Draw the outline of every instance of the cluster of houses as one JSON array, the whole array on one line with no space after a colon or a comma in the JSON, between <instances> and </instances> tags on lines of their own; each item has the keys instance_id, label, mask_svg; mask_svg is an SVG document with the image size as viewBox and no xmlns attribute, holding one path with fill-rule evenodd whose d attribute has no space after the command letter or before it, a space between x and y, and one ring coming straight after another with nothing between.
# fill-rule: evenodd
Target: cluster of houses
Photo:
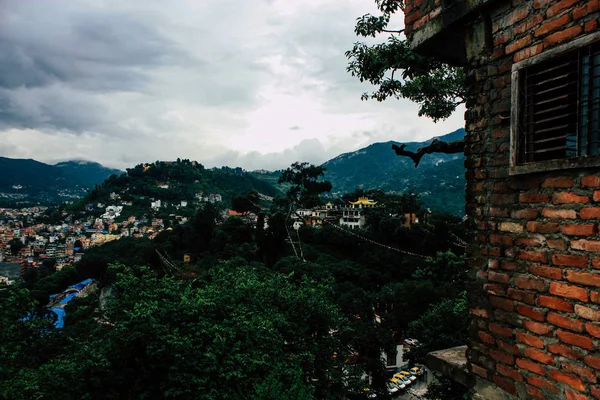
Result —
<instances>
[{"instance_id":1,"label":"cluster of houses","mask_svg":"<svg viewBox=\"0 0 600 400\"><path fill-rule=\"evenodd\" d=\"M366 197L360 197L355 201L351 201L344 205L335 205L329 202L323 207L316 207L312 209L299 209L291 216L294 220L294 228L298 230L301 225L320 226L327 223L340 226L349 229L359 229L364 227L366 223L365 215L364 211L371 208L377 207L378 203L375 201ZM415 214L404 214L404 225L408 226L419 222Z\"/></svg>"}]
</instances>

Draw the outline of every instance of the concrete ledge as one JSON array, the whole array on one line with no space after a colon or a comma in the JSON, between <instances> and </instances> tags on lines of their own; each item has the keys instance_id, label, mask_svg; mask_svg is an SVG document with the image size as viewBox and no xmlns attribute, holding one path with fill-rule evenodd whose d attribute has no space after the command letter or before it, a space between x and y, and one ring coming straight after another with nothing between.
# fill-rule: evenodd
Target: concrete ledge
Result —
<instances>
[{"instance_id":1,"label":"concrete ledge","mask_svg":"<svg viewBox=\"0 0 600 400\"><path fill-rule=\"evenodd\" d=\"M475 379L468 373L466 354L467 346L465 345L437 351L427 354L426 363L430 369L439 373L456 382L468 387L473 387Z\"/></svg>"},{"instance_id":2,"label":"concrete ledge","mask_svg":"<svg viewBox=\"0 0 600 400\"><path fill-rule=\"evenodd\" d=\"M439 373L455 382L461 384L470 390L472 400L513 400L516 398L506 392L494 383L480 378L474 375L469 373L467 366L467 360L466 356L467 346L465 345L437 351L427 354L426 363L431 370Z\"/></svg>"}]
</instances>

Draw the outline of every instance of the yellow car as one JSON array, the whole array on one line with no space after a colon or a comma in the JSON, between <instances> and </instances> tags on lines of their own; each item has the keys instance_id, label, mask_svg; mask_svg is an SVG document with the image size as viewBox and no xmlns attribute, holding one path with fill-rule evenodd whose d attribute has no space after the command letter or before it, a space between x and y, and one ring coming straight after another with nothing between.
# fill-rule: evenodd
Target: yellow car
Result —
<instances>
[{"instance_id":1,"label":"yellow car","mask_svg":"<svg viewBox=\"0 0 600 400\"><path fill-rule=\"evenodd\" d=\"M410 369L410 373L413 375L418 376L422 376L423 374L423 369L420 367L414 367Z\"/></svg>"},{"instance_id":2,"label":"yellow car","mask_svg":"<svg viewBox=\"0 0 600 400\"><path fill-rule=\"evenodd\" d=\"M408 380L411 381L411 382L416 380L416 376L415 376L410 373L406 371L402 371L398 373L394 376L399 375L403 377L403 378Z\"/></svg>"}]
</instances>

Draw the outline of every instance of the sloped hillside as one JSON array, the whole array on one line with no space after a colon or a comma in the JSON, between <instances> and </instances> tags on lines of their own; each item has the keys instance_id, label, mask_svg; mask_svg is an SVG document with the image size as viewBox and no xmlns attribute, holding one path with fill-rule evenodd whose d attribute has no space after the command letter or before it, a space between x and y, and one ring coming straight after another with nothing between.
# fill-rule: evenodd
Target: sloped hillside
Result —
<instances>
[{"instance_id":1,"label":"sloped hillside","mask_svg":"<svg viewBox=\"0 0 600 400\"><path fill-rule=\"evenodd\" d=\"M327 168L325 178L333 183L333 193L344 193L352 191L357 188L368 189L380 189L385 191L410 192L419 193L426 207L446 211L456 215L464 215L465 197L464 158L462 154L431 154L424 156L417 169L409 157L397 157L392 148L392 144L401 144L397 142L390 141L381 143L376 143L362 149L341 155L324 163L323 167ZM451 141L462 139L465 134L464 128L438 138L444 141ZM433 138L427 141L407 143L407 150L414 151L431 142Z\"/></svg>"}]
</instances>

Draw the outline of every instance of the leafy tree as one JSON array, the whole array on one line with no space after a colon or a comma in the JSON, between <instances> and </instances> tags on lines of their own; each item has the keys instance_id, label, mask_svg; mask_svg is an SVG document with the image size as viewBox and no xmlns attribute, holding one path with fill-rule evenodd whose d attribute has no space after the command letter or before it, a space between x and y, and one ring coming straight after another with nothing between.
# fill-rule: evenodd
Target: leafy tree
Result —
<instances>
[{"instance_id":1,"label":"leafy tree","mask_svg":"<svg viewBox=\"0 0 600 400\"><path fill-rule=\"evenodd\" d=\"M469 325L468 308L466 290L457 297L452 299L445 299L429 308L429 310L417 319L410 323L408 333L409 336L418 337L420 342L419 346L412 347L408 355L409 359L420 362L424 362L427 353L433 351L466 344L467 340L467 328Z\"/></svg>"},{"instance_id":2,"label":"leafy tree","mask_svg":"<svg viewBox=\"0 0 600 400\"><path fill-rule=\"evenodd\" d=\"M431 118L435 121L448 118L460 104L465 103L465 76L462 69L449 66L432 58L420 55L412 50L404 35L404 30L395 30L387 27L395 13L403 11L403 2L395 0L375 0L381 15L377 16L367 14L357 19L355 33L362 37L377 37L382 34L389 34L386 42L370 45L357 41L352 49L345 53L349 61L347 70L362 82L366 81L378 87L374 92L362 94L363 100L372 99L382 101L390 97L409 99L419 105L419 115Z\"/></svg>"},{"instance_id":3,"label":"leafy tree","mask_svg":"<svg viewBox=\"0 0 600 400\"><path fill-rule=\"evenodd\" d=\"M279 179L279 183L288 183L292 185L287 192L287 196L289 201L307 208L311 208L319 205L322 203L319 195L332 189L332 184L328 181L319 181L319 178L323 176L325 171L325 167L312 165L306 162L295 162L283 172Z\"/></svg>"}]
</instances>

